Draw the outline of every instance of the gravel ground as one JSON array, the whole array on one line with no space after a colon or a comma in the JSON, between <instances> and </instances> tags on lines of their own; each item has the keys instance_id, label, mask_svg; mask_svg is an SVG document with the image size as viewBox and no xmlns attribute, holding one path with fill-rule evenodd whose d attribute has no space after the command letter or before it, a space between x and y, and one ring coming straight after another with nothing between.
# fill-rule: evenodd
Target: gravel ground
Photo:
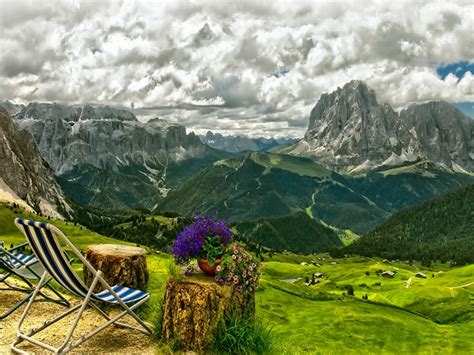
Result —
<instances>
[{"instance_id":1,"label":"gravel ground","mask_svg":"<svg viewBox=\"0 0 474 355\"><path fill-rule=\"evenodd\" d=\"M109 326L70 353L105 354L109 353L120 354L157 354L157 347L148 336L139 332L113 326ZM65 307L48 302L34 303L22 328L27 329L41 325L45 319L50 319L66 310ZM24 306L18 310L0 323L0 354L11 354L10 347L16 336L16 326L24 310ZM72 324L77 312L51 326L39 334L35 336L38 340L45 341L57 347L63 340ZM105 319L92 309L88 309L83 315L73 336L73 340L77 339L81 334L89 332L99 325L104 323ZM0 291L0 312L4 311L21 299L23 293L8 291ZM23 342L18 347L32 353L44 352L42 348ZM79 298L72 297L68 299L73 306L80 302ZM129 317L124 317L123 322L133 324L133 320ZM114 309L108 311L109 315L118 312Z\"/></svg>"}]
</instances>

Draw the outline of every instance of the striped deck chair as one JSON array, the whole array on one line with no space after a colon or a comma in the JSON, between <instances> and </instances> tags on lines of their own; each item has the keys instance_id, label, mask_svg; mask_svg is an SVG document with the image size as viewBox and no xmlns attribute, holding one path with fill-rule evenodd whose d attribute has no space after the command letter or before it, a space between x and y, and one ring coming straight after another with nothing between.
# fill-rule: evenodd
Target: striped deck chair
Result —
<instances>
[{"instance_id":1,"label":"striped deck chair","mask_svg":"<svg viewBox=\"0 0 474 355\"><path fill-rule=\"evenodd\" d=\"M14 223L25 235L36 257L47 271L42 275L41 280L17 325L17 337L11 347L12 351L23 352L16 346L24 340L56 353L67 353L112 324L136 330L151 336L151 330L133 311L151 297L149 293L117 285L111 287L101 275L101 271L94 269L81 253L67 238L60 230L53 225L47 223L17 218ZM83 300L82 302L50 320L46 321L42 325L27 332L22 332L21 327L40 288L41 284L46 278L48 274L63 287ZM78 311L73 323L66 335L62 344L57 348L32 337L75 311ZM107 321L87 334L82 334L75 342L71 339L84 310L89 306L94 309ZM90 271L94 276L91 286L87 287L71 266L59 241L60 239ZM99 308L100 303L117 305L122 308L122 312L112 318ZM138 327L119 322L120 319L127 315L131 316L139 325ZM103 291L94 293L97 284L102 285Z\"/></svg>"},{"instance_id":2,"label":"striped deck chair","mask_svg":"<svg viewBox=\"0 0 474 355\"><path fill-rule=\"evenodd\" d=\"M0 287L0 291L15 291L25 293L25 297L19 301L9 309L0 315L0 320L4 319L10 315L28 301L33 294L36 287L33 282L39 282L44 270L38 262L34 255L29 255L18 252L29 243L27 242L21 244L7 250L3 245L3 242L0 242L0 271L3 271L0 275L0 284L4 285ZM42 285L55 295L55 297L48 296L43 291L38 291L40 298L35 301L44 301L53 302L64 306L69 307L69 302L48 283L52 280L49 276ZM15 277L23 282L24 285L13 284L7 279Z\"/></svg>"}]
</instances>

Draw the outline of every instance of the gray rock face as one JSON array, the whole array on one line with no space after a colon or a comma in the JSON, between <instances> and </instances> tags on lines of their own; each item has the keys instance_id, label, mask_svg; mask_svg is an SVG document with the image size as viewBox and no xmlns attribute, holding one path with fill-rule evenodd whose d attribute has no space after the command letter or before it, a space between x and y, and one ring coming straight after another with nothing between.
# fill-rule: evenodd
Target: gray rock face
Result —
<instances>
[{"instance_id":1,"label":"gray rock face","mask_svg":"<svg viewBox=\"0 0 474 355\"><path fill-rule=\"evenodd\" d=\"M155 167L165 167L168 161L178 161L194 157L199 157L205 153L207 147L192 133L187 135L184 126L176 124L171 124L159 119L153 119L146 123L139 122L131 112L125 110L108 107L78 106L67 106L56 104L44 104L32 103L27 106L15 116L17 123L21 130L26 130L32 134L39 147L41 154L57 175L61 175L71 170L76 166L88 164L101 169L110 169L117 171L125 167L134 165L149 166L152 173Z\"/></svg>"},{"instance_id":2,"label":"gray rock face","mask_svg":"<svg viewBox=\"0 0 474 355\"><path fill-rule=\"evenodd\" d=\"M443 101L439 101L416 105L412 105L401 112L400 116L402 120L416 136L423 148L424 153L429 160L457 169L463 169L469 171L474 171L474 121L455 107Z\"/></svg>"},{"instance_id":3,"label":"gray rock face","mask_svg":"<svg viewBox=\"0 0 474 355\"><path fill-rule=\"evenodd\" d=\"M263 151L282 145L293 143L297 140L296 139L288 138L277 139L260 137L258 138L253 138L242 136L224 136L219 133L214 133L209 131L204 135L200 135L199 137L201 141L212 148L225 151L232 153L235 153L247 151Z\"/></svg>"},{"instance_id":4,"label":"gray rock face","mask_svg":"<svg viewBox=\"0 0 474 355\"><path fill-rule=\"evenodd\" d=\"M24 108L24 105L20 104L16 104L8 100L4 101L0 101L0 106L4 108L10 116L12 116L16 114Z\"/></svg>"},{"instance_id":5,"label":"gray rock face","mask_svg":"<svg viewBox=\"0 0 474 355\"><path fill-rule=\"evenodd\" d=\"M288 150L290 154L315 157L330 168L340 171L355 173L373 169L382 165L393 165L420 160L428 160L456 169L460 168L472 171L474 154L472 141L473 121L449 103L429 103L421 105L413 105L399 115L387 104L378 103L375 92L361 81L352 81L330 94L323 94L311 113L309 126L304 138Z\"/></svg>"},{"instance_id":6,"label":"gray rock face","mask_svg":"<svg viewBox=\"0 0 474 355\"><path fill-rule=\"evenodd\" d=\"M64 194L54 178L53 173L41 157L33 138L28 132L23 131L19 131L5 109L0 108L0 199L15 202L29 209L28 206L48 216L59 218L65 217L71 210L65 199Z\"/></svg>"}]
</instances>

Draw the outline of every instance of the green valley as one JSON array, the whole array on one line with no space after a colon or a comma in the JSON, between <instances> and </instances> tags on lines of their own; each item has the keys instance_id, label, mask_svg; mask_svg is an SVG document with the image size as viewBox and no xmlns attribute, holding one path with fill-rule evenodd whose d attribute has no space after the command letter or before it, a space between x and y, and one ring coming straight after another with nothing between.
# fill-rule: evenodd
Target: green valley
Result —
<instances>
[{"instance_id":1,"label":"green valley","mask_svg":"<svg viewBox=\"0 0 474 355\"><path fill-rule=\"evenodd\" d=\"M264 253L265 264L260 288L256 291L257 316L272 327L274 337L274 353L338 353L342 350L357 353L397 353L401 352L420 353L470 353L474 347L472 336L474 329L474 286L473 281L474 265L455 267L437 263L427 268L418 263L393 262L383 261L379 258L353 257L334 259L327 254L308 255L304 256L291 253L275 253L271 256ZM146 319L152 322L158 314L154 304L161 302L164 284L169 275L167 265L170 260L169 254L150 251L147 259L150 276L148 288L152 295L146 314ZM2 205L0 209L0 237L6 244L23 242L23 238L13 225L13 219L20 215L41 220L48 220L37 216L29 215L18 209ZM52 221L61 229L82 249L90 243L121 242L94 233L84 227L67 222ZM315 286L304 286L305 278L310 279L315 272L324 275ZM394 278L386 279L379 275L380 270L392 270L396 272ZM168 347L158 341L155 348L158 353L169 352ZM420 271L427 275L426 279L415 278L415 274ZM349 284L353 290L354 296L348 296Z\"/></svg>"},{"instance_id":2,"label":"green valley","mask_svg":"<svg viewBox=\"0 0 474 355\"><path fill-rule=\"evenodd\" d=\"M359 234L366 233L388 219L393 213L425 201L451 190L474 182L474 176L455 172L429 162L416 162L412 164L382 169L356 176L339 174L328 170L310 159L274 153L251 153L242 158L219 161L188 179L178 188L170 191L166 197L157 205L156 211L175 211L183 215L190 215L197 210L205 213L217 210L221 216L233 222L248 221L271 217L285 216L301 210L306 210L309 215L342 230L349 229Z\"/></svg>"}]
</instances>

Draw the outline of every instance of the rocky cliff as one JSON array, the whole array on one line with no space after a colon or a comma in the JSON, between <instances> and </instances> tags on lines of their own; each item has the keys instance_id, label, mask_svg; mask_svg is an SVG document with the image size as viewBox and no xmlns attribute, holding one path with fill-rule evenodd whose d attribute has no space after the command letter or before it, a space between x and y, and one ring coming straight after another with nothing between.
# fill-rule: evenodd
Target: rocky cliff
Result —
<instances>
[{"instance_id":1,"label":"rocky cliff","mask_svg":"<svg viewBox=\"0 0 474 355\"><path fill-rule=\"evenodd\" d=\"M47 216L58 218L63 218L68 215L71 210L60 187L55 180L52 171L42 159L32 136L27 131L19 131L5 109L0 107L0 201L14 202L29 210L35 210Z\"/></svg>"},{"instance_id":2,"label":"rocky cliff","mask_svg":"<svg viewBox=\"0 0 474 355\"><path fill-rule=\"evenodd\" d=\"M150 166L149 172L153 174L153 169L166 166L168 161L179 161L187 158L198 157L205 153L206 148L194 134L187 134L184 126L169 123L159 119L153 119L146 123L139 122L130 111L104 106L67 106L56 104L32 103L25 107L15 116L17 124L20 128L28 131L33 135L43 157L49 164L57 175L62 175L77 166L88 164L101 169L109 169L117 171L124 167L133 165Z\"/></svg>"},{"instance_id":3,"label":"rocky cliff","mask_svg":"<svg viewBox=\"0 0 474 355\"><path fill-rule=\"evenodd\" d=\"M474 146L473 141L474 122L455 107L445 102L432 102L420 105L412 105L400 114L394 111L389 105L378 102L374 91L361 81L352 81L330 94L323 94L311 112L309 126L304 138L287 151L291 154L314 157L331 168L340 171L355 173L370 170L384 165L389 166L420 160L428 160L455 169L473 171Z\"/></svg>"}]
</instances>

